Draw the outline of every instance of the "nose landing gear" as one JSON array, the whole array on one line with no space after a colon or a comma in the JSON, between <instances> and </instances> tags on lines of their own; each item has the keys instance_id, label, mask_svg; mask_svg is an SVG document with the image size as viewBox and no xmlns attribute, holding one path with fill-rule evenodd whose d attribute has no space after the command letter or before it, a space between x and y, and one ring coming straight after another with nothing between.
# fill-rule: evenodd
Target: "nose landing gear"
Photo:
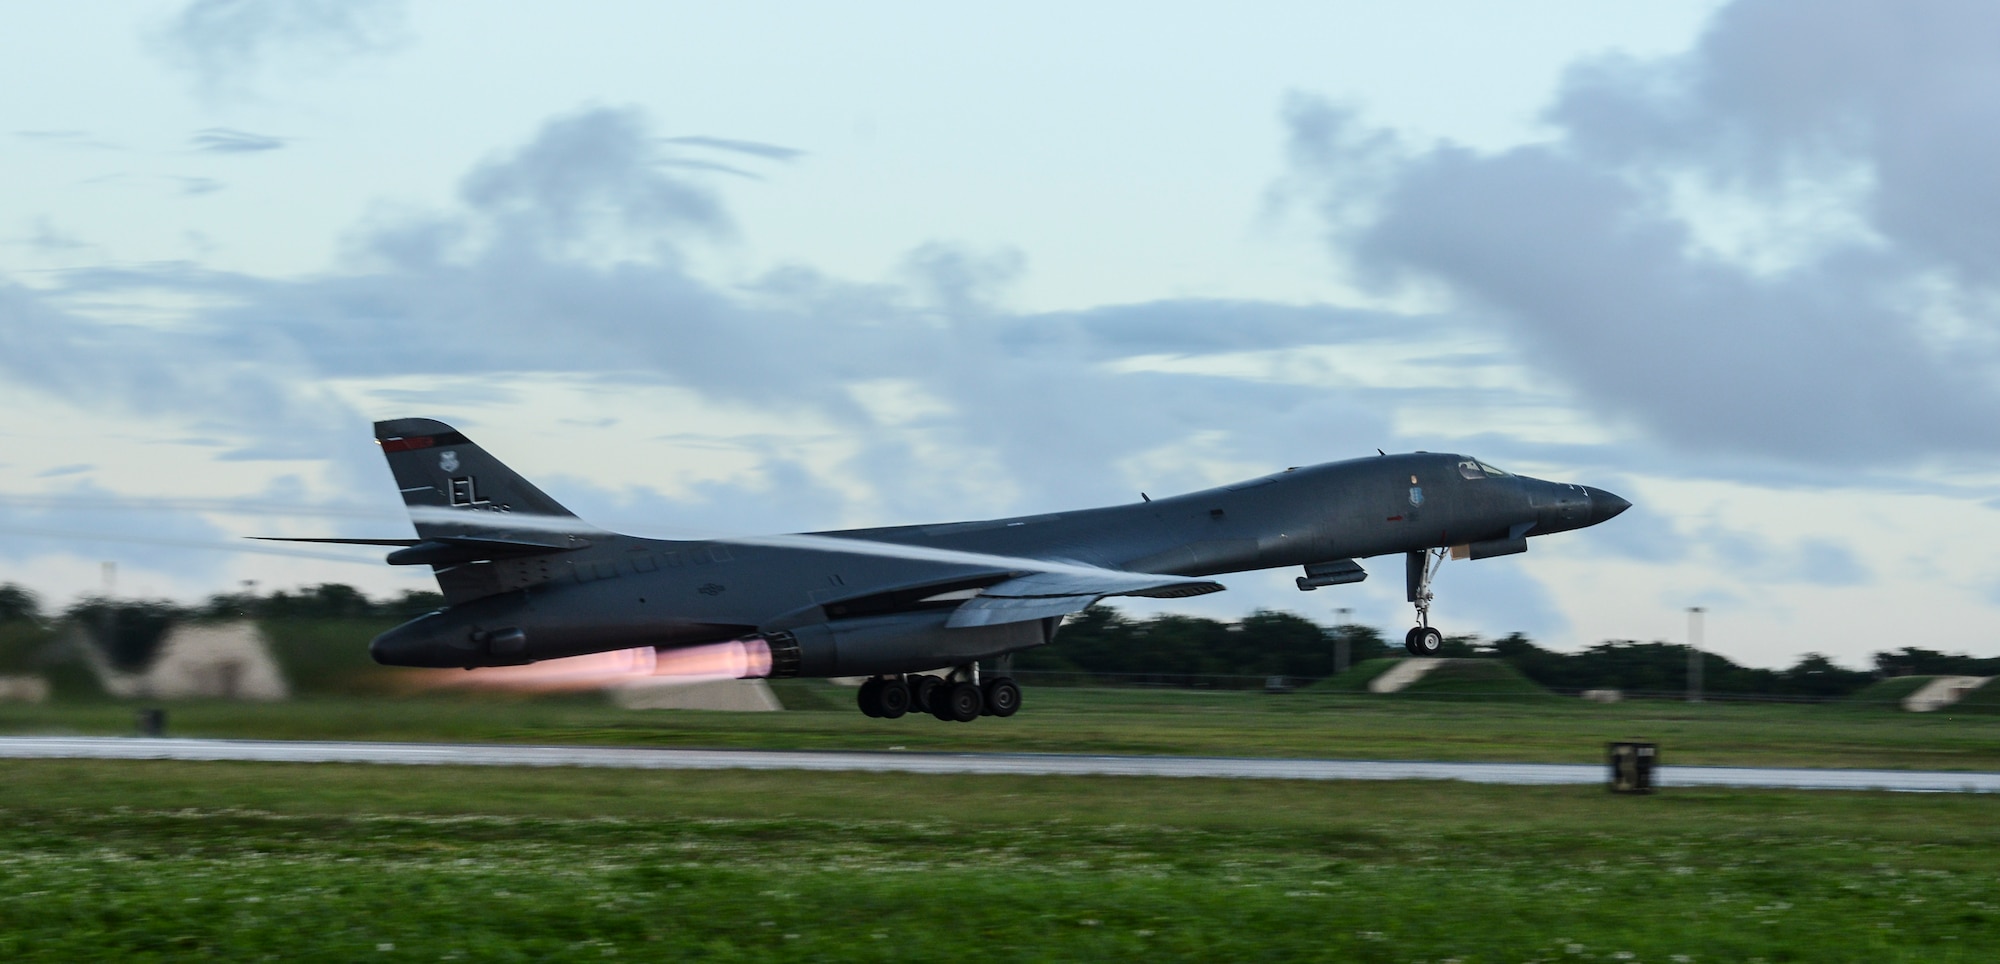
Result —
<instances>
[{"instance_id":1,"label":"nose landing gear","mask_svg":"<svg viewBox=\"0 0 2000 964\"><path fill-rule=\"evenodd\" d=\"M1431 585L1438 570L1449 554L1448 548L1439 547L1427 550L1411 551L1406 554L1406 584L1408 601L1415 605L1418 625L1407 631L1405 641L1406 649L1412 656L1433 657L1441 651L1442 634L1429 624L1429 610L1434 597Z\"/></svg>"}]
</instances>

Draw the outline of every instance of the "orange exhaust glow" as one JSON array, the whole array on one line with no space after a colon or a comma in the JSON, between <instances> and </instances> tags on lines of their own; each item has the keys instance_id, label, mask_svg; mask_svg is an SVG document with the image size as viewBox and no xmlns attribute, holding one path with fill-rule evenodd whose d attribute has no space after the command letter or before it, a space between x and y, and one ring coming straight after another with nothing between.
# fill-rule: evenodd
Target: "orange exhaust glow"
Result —
<instances>
[{"instance_id":1,"label":"orange exhaust glow","mask_svg":"<svg viewBox=\"0 0 2000 964\"><path fill-rule=\"evenodd\" d=\"M761 678L770 674L771 662L768 645L760 638L669 650L656 650L652 675L658 677L673 677L694 681L723 679Z\"/></svg>"},{"instance_id":2,"label":"orange exhaust glow","mask_svg":"<svg viewBox=\"0 0 2000 964\"><path fill-rule=\"evenodd\" d=\"M527 692L561 692L599 689L642 680L664 679L682 683L762 677L770 673L770 651L763 640L753 639L666 650L644 647L547 660L527 665L454 670L421 671L424 686L485 688Z\"/></svg>"}]
</instances>

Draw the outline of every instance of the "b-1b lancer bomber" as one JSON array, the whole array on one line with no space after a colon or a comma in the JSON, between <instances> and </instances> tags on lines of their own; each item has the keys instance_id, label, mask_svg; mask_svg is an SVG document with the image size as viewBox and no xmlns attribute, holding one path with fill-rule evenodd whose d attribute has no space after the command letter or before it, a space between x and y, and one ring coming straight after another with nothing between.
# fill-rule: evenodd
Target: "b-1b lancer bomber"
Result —
<instances>
[{"instance_id":1,"label":"b-1b lancer bomber","mask_svg":"<svg viewBox=\"0 0 2000 964\"><path fill-rule=\"evenodd\" d=\"M1205 491L1123 505L1005 519L702 541L660 540L623 535L588 525L447 424L425 418L376 422L376 435L414 523L417 538L294 540L394 546L389 564L431 566L448 606L385 632L370 644L375 661L396 666L477 668L644 647L664 650L737 641L755 655L748 675L770 677L867 677L858 696L863 713L892 719L917 708L949 720L1012 716L1021 706L1021 689L1009 675L1012 654L1057 641L1062 619L1110 596L1187 597L1221 590L1212 575L1301 566L1300 590L1358 582L1368 577L1358 559L1401 554L1417 624L1405 636L1412 655L1436 655L1443 637L1429 622L1433 578L1446 557L1477 559L1525 552L1530 538L1595 525L1629 508L1629 502L1601 489L1513 475L1471 457L1423 452L1378 456L1297 468Z\"/></svg>"}]
</instances>

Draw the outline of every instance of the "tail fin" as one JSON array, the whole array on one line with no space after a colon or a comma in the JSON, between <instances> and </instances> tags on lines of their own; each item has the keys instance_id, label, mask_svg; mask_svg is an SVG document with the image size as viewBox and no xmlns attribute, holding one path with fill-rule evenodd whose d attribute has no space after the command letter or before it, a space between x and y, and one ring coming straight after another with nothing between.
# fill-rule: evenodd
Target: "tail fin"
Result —
<instances>
[{"instance_id":1,"label":"tail fin","mask_svg":"<svg viewBox=\"0 0 2000 964\"><path fill-rule=\"evenodd\" d=\"M421 539L490 538L498 532L557 534L581 534L594 531L565 508L449 425L432 419L412 418L375 422L375 433Z\"/></svg>"}]
</instances>

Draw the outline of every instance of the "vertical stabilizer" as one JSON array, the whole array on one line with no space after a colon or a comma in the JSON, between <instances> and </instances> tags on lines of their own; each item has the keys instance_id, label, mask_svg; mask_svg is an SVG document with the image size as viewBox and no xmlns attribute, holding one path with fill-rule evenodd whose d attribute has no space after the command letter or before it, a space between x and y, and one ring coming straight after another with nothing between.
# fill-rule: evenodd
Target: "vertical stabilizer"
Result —
<instances>
[{"instance_id":1,"label":"vertical stabilizer","mask_svg":"<svg viewBox=\"0 0 2000 964\"><path fill-rule=\"evenodd\" d=\"M414 418L376 422L375 433L421 539L493 535L495 530L579 534L588 529L575 515L446 423L429 419Z\"/></svg>"},{"instance_id":2,"label":"vertical stabilizer","mask_svg":"<svg viewBox=\"0 0 2000 964\"><path fill-rule=\"evenodd\" d=\"M453 604L546 582L567 570L547 562L555 555L590 547L594 538L612 535L587 524L446 423L428 419L400 419L375 423L376 435L422 542L403 551L418 554L408 562L430 562L448 603Z\"/></svg>"}]
</instances>

